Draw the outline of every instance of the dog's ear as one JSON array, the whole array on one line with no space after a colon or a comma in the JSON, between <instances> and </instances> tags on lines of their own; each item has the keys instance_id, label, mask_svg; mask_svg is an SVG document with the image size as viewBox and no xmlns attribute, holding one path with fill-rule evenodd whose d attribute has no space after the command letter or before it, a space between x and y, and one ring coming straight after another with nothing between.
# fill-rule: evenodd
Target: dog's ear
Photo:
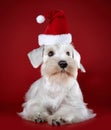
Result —
<instances>
[{"instance_id":1,"label":"dog's ear","mask_svg":"<svg viewBox=\"0 0 111 130\"><path fill-rule=\"evenodd\" d=\"M86 71L82 64L80 63L81 57L78 51L74 48L73 49L73 57L75 61L76 62L78 67L82 72L86 72Z\"/></svg>"},{"instance_id":2,"label":"dog's ear","mask_svg":"<svg viewBox=\"0 0 111 130\"><path fill-rule=\"evenodd\" d=\"M43 46L42 46L38 48L33 50L32 51L28 53L28 57L33 67L36 68L40 65L42 64L42 60L43 50Z\"/></svg>"}]
</instances>

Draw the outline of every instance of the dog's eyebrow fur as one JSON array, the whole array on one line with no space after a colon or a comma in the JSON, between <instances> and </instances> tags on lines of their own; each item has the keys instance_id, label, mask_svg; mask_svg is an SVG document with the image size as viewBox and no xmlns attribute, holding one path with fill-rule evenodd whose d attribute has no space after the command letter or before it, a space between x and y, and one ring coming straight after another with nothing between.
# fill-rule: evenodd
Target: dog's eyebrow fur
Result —
<instances>
[{"instance_id":1,"label":"dog's eyebrow fur","mask_svg":"<svg viewBox=\"0 0 111 130\"><path fill-rule=\"evenodd\" d=\"M52 46L45 46L44 50L46 54L50 51L54 51L55 53L55 51L58 47L56 45L57 48L56 48Z\"/></svg>"},{"instance_id":2,"label":"dog's eyebrow fur","mask_svg":"<svg viewBox=\"0 0 111 130\"><path fill-rule=\"evenodd\" d=\"M72 48L74 47L70 46L67 46L67 49L66 46L63 45L61 49L61 46L57 44L58 45L52 46L53 45L45 46L44 47L44 54L48 55L46 54L50 51L54 51L55 52L60 49L64 50L64 52L70 51L71 53L72 51L71 52Z\"/></svg>"},{"instance_id":3,"label":"dog's eyebrow fur","mask_svg":"<svg viewBox=\"0 0 111 130\"><path fill-rule=\"evenodd\" d=\"M54 48L48 48L47 52L54 51Z\"/></svg>"}]
</instances>

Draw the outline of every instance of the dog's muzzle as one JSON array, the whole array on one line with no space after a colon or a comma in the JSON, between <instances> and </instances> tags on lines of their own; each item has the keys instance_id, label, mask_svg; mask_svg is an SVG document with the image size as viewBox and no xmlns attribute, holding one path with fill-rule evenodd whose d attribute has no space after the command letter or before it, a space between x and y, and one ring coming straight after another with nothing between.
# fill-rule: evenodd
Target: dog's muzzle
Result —
<instances>
[{"instance_id":1,"label":"dog's muzzle","mask_svg":"<svg viewBox=\"0 0 111 130\"><path fill-rule=\"evenodd\" d=\"M67 67L68 65L66 61L62 60L58 62L58 65L61 66L59 67L63 69Z\"/></svg>"}]
</instances>

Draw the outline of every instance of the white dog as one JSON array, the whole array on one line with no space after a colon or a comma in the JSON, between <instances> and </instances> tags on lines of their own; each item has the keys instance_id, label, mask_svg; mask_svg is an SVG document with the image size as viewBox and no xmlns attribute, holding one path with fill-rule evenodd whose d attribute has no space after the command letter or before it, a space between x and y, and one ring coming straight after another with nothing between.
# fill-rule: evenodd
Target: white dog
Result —
<instances>
[{"instance_id":1,"label":"white dog","mask_svg":"<svg viewBox=\"0 0 111 130\"><path fill-rule=\"evenodd\" d=\"M25 102L23 105L23 110L20 114L24 119L29 120L40 123L43 122L47 122L51 125L58 125L69 124L83 121L94 117L96 115L94 114L93 114L92 110L88 109L85 103L84 103L82 94L78 83L77 80L78 69L82 69L80 70L84 72L86 71L80 62L80 57L79 53L75 50L71 44L57 44L55 45L49 45L41 46L40 48L36 49L35 49L28 54L30 60L33 66L33 67L37 68L40 64L42 64L41 69L42 78L34 82L29 90L26 94L26 97Z\"/></svg>"}]
</instances>

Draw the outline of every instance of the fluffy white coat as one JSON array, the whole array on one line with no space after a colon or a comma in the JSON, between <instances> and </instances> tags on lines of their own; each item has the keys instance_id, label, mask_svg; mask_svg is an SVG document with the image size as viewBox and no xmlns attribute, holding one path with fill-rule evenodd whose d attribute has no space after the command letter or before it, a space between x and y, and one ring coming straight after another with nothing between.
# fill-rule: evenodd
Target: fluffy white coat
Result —
<instances>
[{"instance_id":1,"label":"fluffy white coat","mask_svg":"<svg viewBox=\"0 0 111 130\"><path fill-rule=\"evenodd\" d=\"M84 72L86 71L80 62L80 56L78 52L70 45L65 44L63 45L52 45L43 46L30 52L28 55L33 67L37 68L40 64L42 64L41 71L42 77L38 80L33 83L30 88L26 94L25 102L23 105L23 110L20 114L24 119L34 121L39 123L42 122L46 121L47 122L51 125L60 125L74 123L83 121L94 117L95 115L92 110L88 109L86 105L83 100L83 96L78 83L77 80L78 69L82 69L80 70ZM65 68L61 68L58 64L59 60L60 61L63 60L67 62L68 66ZM52 55L54 56L51 56L47 55L51 52L55 53ZM67 55L67 51L69 55Z\"/></svg>"}]
</instances>

